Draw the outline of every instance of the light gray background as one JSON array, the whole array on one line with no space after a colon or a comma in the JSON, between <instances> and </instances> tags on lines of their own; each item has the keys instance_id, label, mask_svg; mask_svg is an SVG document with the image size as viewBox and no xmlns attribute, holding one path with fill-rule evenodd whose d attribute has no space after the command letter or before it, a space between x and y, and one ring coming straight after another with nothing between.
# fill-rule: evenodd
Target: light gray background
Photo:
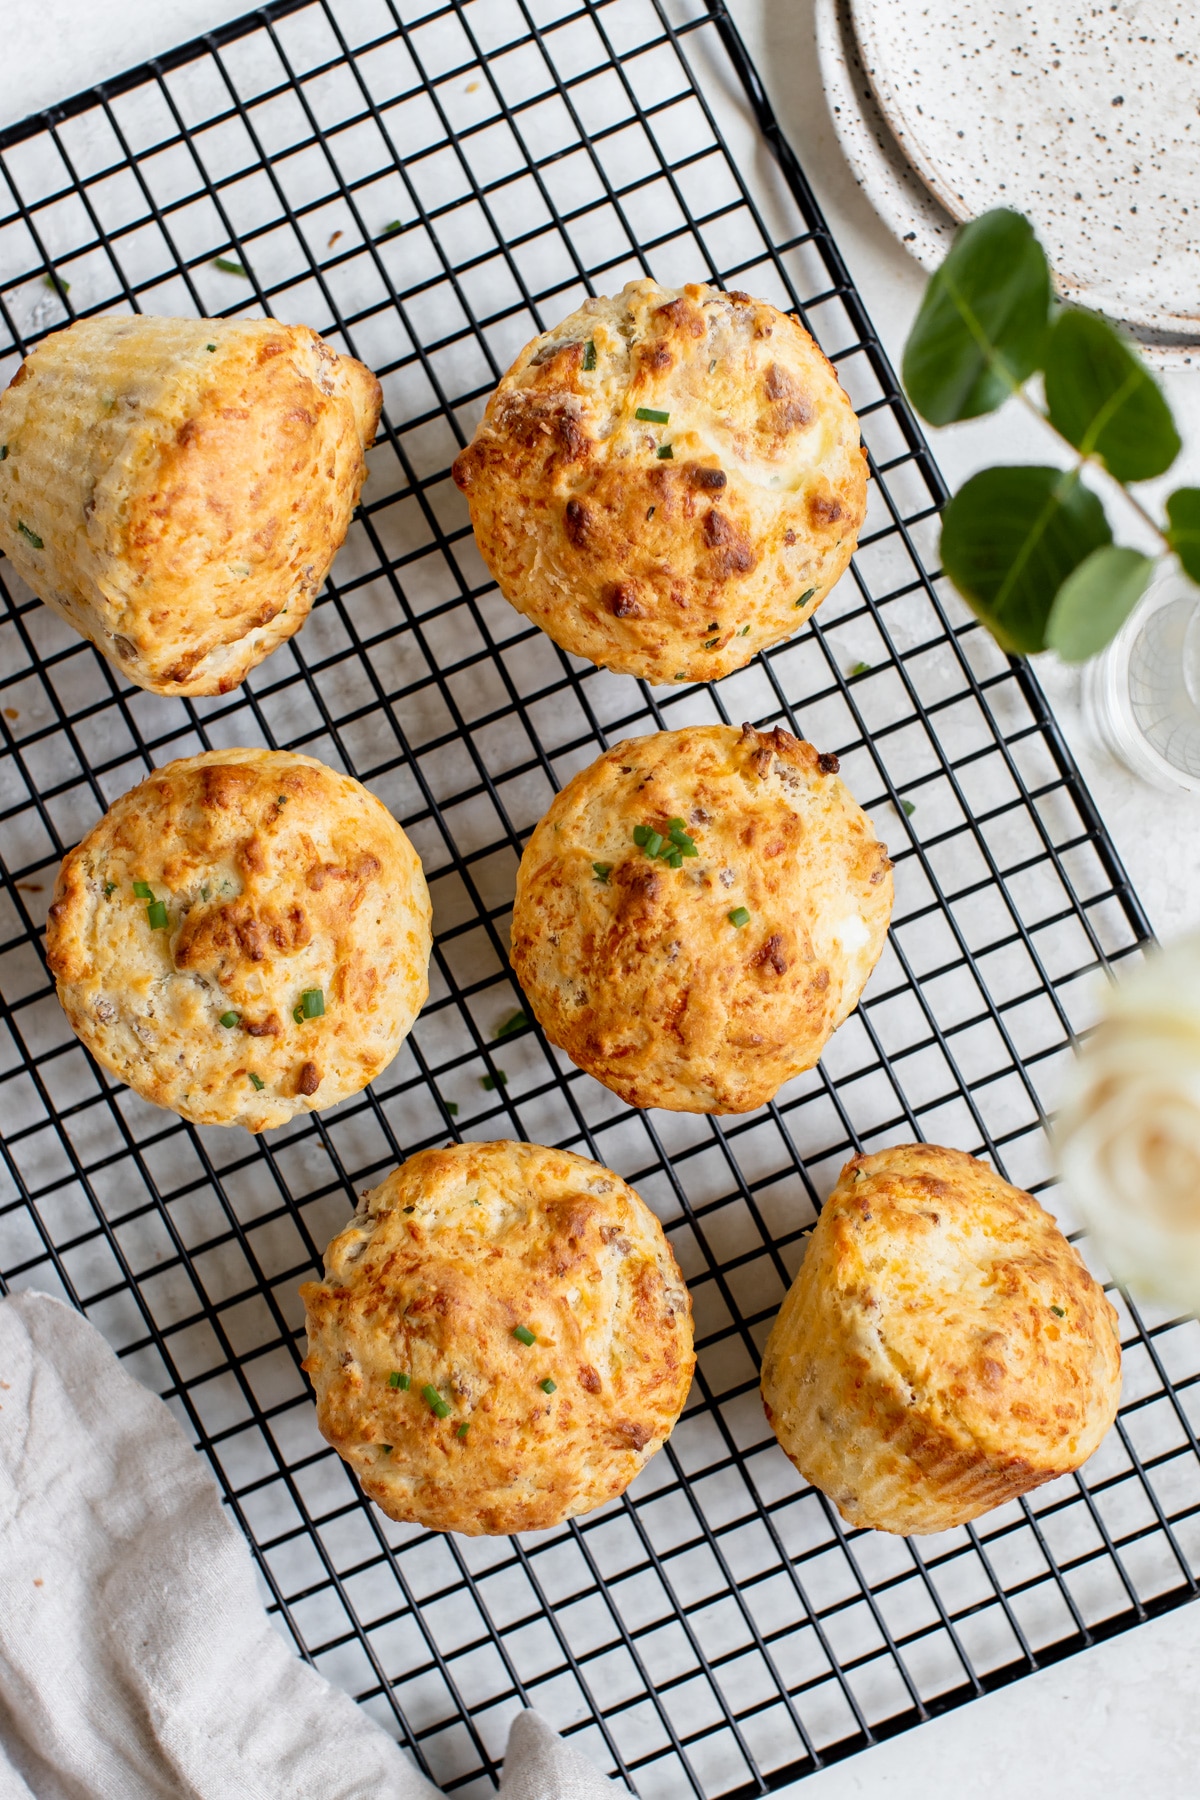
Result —
<instances>
[{"instance_id":1,"label":"light gray background","mask_svg":"<svg viewBox=\"0 0 1200 1800\"><path fill-rule=\"evenodd\" d=\"M1191 1800L1199 1788L1200 1720L1194 1698L1200 1683L1200 1608L1186 1608L812 1778L789 1792L808 1800L933 1800L960 1795L985 1800L1046 1788L1060 1800L1139 1792L1151 1800ZM920 272L877 219L842 158L825 105L815 58L811 0L728 0L885 344L896 362L924 284ZM245 11L239 0L41 0L16 22L8 12L0 74L0 125L8 123ZM1151 791L1120 771L1091 740L1079 714L1079 676L1044 658L1039 672L1111 833L1160 935L1170 937L1200 925L1200 801ZM976 468L997 460L1048 460L1035 423L1015 407L997 417L932 435L941 466L953 486ZM1200 371L1183 371L1164 378L1186 445L1169 485L1200 480Z\"/></svg>"}]
</instances>

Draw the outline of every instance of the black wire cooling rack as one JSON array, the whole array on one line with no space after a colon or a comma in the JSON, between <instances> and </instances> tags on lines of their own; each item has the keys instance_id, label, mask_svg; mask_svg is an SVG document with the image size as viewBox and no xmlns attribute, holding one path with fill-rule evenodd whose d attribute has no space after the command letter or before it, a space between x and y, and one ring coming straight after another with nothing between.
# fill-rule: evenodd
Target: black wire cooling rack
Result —
<instances>
[{"instance_id":1,"label":"black wire cooling rack","mask_svg":"<svg viewBox=\"0 0 1200 1800\"><path fill-rule=\"evenodd\" d=\"M0 298L5 376L28 344L77 315L134 309L305 320L381 373L387 409L362 507L326 592L304 629L231 696L187 703L134 691L4 569L1 803L4 1182L0 1195L0 1288L52 1288L80 1307L194 1434L255 1550L269 1606L284 1637L365 1705L448 1791L491 1793L510 1716L528 1702L648 1799L761 1793L1194 1595L1200 1471L1195 1433L1200 1326L1123 1309L1127 1404L1089 1468L959 1531L914 1542L847 1530L774 1446L756 1394L757 1356L822 1195L851 1150L921 1137L985 1154L1022 1186L1046 1186L1045 1106L1105 963L1137 949L1149 930L1030 673L1009 663L942 590L933 562L942 483L721 0L284 0L0 135ZM858 409L872 464L870 511L853 571L799 636L715 687L655 691L567 658L504 603L486 578L448 467L516 349L592 294L648 271L666 283L708 277L796 307L827 350ZM457 1134L568 1144L620 1170L661 1216L695 1297L700 1370L679 1429L624 1499L560 1530L517 1540L449 1539L394 1525L369 1505L317 1434L304 1378L298 1288L360 1191L413 1150ZM834 751L898 864L895 929L865 1000L816 1069L744 1119L632 1113L527 1030L496 1037L519 1002L505 959L509 908L520 847L560 783L619 737L692 721L780 722ZM73 1040L48 982L39 941L57 860L118 794L168 758L246 742L297 747L354 772L390 805L422 852L438 924L431 998L405 1049L368 1094L253 1141L234 1131L194 1130L113 1084Z\"/></svg>"}]
</instances>

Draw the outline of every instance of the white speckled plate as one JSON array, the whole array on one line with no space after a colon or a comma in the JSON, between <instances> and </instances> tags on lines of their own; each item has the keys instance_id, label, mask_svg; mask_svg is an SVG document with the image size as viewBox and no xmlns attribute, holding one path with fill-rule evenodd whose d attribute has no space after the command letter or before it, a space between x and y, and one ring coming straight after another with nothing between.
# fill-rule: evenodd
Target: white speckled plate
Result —
<instances>
[{"instance_id":1,"label":"white speckled plate","mask_svg":"<svg viewBox=\"0 0 1200 1800\"><path fill-rule=\"evenodd\" d=\"M942 261L951 244L957 223L927 190L904 155L880 112L859 54L847 0L816 0L815 20L818 61L835 131L854 177L877 212L919 264L930 272Z\"/></svg>"},{"instance_id":2,"label":"white speckled plate","mask_svg":"<svg viewBox=\"0 0 1200 1800\"><path fill-rule=\"evenodd\" d=\"M1148 332L1200 337L1200 5L1191 0L848 0L862 59L881 109L905 155L944 208L959 221L1000 205L1015 206L1033 218L1065 295Z\"/></svg>"}]
</instances>

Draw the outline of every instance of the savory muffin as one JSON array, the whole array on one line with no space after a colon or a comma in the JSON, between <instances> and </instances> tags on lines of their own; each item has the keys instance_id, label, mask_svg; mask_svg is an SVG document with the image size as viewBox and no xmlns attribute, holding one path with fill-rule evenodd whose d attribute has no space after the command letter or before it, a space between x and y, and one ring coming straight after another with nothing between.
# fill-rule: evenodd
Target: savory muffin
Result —
<instances>
[{"instance_id":1,"label":"savory muffin","mask_svg":"<svg viewBox=\"0 0 1200 1800\"><path fill-rule=\"evenodd\" d=\"M690 1298L659 1223L635 1191L610 1170L569 1152L503 1141L462 1144L418 1153L362 1199L352 1223L328 1245L324 1280L303 1285L309 1343L304 1367L314 1382L319 1430L354 1470L365 1492L393 1519L474 1535L545 1529L620 1495L670 1433L686 1399L694 1366Z\"/></svg>"},{"instance_id":2,"label":"savory muffin","mask_svg":"<svg viewBox=\"0 0 1200 1800\"><path fill-rule=\"evenodd\" d=\"M867 818L837 775L837 761L781 729L763 733L748 725L695 727L623 741L569 782L534 831L519 866L512 927L512 964L545 1034L583 1068L632 1105L698 1112L743 1112L767 1102L787 1079L815 1064L828 1038L856 1004L885 942L892 901L891 865Z\"/></svg>"},{"instance_id":3,"label":"savory muffin","mask_svg":"<svg viewBox=\"0 0 1200 1800\"><path fill-rule=\"evenodd\" d=\"M641 279L612 298L591 298L564 322L527 345L493 394L473 440L454 463L454 478L467 495L479 550L504 595L565 649L614 670L662 683L717 679L796 631L835 584L850 560L865 513L866 467L856 416L829 362L799 322L766 302L696 284L674 291Z\"/></svg>"},{"instance_id":4,"label":"savory muffin","mask_svg":"<svg viewBox=\"0 0 1200 1800\"><path fill-rule=\"evenodd\" d=\"M80 320L33 348L0 400L0 546L32 590L104 653L131 682L165 695L225 693L303 624L345 534L366 473L365 452L373 440L381 406L380 383L362 364L337 353L310 329L266 320L227 321L131 316Z\"/></svg>"},{"instance_id":5,"label":"savory muffin","mask_svg":"<svg viewBox=\"0 0 1200 1800\"><path fill-rule=\"evenodd\" d=\"M255 1132L335 1103L365 1086L393 1059L427 995L431 910L420 861L403 831L380 801L354 780L300 754L247 748L208 752L168 764L120 799L62 863L48 920L45 950L71 1027L99 1061L143 1096L199 1124L240 1124Z\"/></svg>"},{"instance_id":6,"label":"savory muffin","mask_svg":"<svg viewBox=\"0 0 1200 1800\"><path fill-rule=\"evenodd\" d=\"M1038 1203L966 1153L912 1143L850 1160L818 1219L804 1261L768 1339L761 1374L766 1415L782 1447L804 1477L827 1495L850 1524L907 1535L945 1531L1077 1468L1094 1452L1115 1418L1120 1393L1121 1357L1116 1313L1072 1246Z\"/></svg>"}]
</instances>

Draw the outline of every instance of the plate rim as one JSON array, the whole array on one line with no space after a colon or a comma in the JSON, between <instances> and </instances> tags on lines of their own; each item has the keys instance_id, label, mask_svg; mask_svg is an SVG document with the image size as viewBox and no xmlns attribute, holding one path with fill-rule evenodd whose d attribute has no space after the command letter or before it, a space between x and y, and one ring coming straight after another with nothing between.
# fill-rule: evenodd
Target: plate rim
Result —
<instances>
[{"instance_id":1,"label":"plate rim","mask_svg":"<svg viewBox=\"0 0 1200 1800\"><path fill-rule=\"evenodd\" d=\"M933 162L914 135L902 101L885 74L886 63L876 26L882 12L893 5L895 0L845 0L862 64L881 116L916 176L958 224L974 216L958 193L949 185L947 173ZM1157 307L1129 309L1118 320L1130 329L1177 336L1185 341L1179 345L1163 344L1152 347L1162 352L1200 350L1200 322ZM1096 303L1091 285L1055 271L1056 284L1066 298L1115 318L1110 309Z\"/></svg>"}]
</instances>

